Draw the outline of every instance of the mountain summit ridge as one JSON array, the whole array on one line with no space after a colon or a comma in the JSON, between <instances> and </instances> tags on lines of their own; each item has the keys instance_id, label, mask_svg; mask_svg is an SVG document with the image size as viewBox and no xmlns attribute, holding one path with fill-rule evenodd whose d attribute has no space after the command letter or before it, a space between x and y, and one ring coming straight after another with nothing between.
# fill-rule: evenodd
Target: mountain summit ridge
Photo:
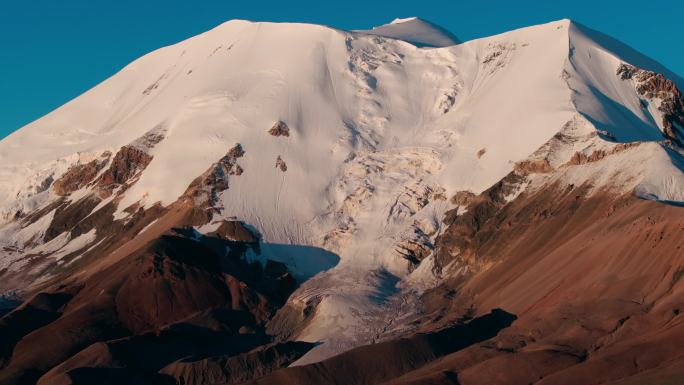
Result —
<instances>
[{"instance_id":1,"label":"mountain summit ridge","mask_svg":"<svg viewBox=\"0 0 684 385\"><path fill-rule=\"evenodd\" d=\"M354 32L358 32L392 38L405 41L420 47L445 47L462 43L459 39L449 31L426 20L416 17L399 19L398 17L388 24L374 27L370 30L358 30Z\"/></svg>"}]
</instances>

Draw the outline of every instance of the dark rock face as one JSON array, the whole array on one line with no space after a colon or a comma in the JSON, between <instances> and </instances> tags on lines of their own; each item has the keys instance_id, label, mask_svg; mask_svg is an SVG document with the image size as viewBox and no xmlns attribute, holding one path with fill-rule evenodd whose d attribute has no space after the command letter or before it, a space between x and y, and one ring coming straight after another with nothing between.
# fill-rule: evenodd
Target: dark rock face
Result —
<instances>
[{"instance_id":1,"label":"dark rock face","mask_svg":"<svg viewBox=\"0 0 684 385\"><path fill-rule=\"evenodd\" d=\"M71 204L65 201L58 201L54 217L44 235L44 241L50 241L62 233L71 231L79 225L92 211L100 202L99 198L91 195L83 198Z\"/></svg>"},{"instance_id":2,"label":"dark rock face","mask_svg":"<svg viewBox=\"0 0 684 385\"><path fill-rule=\"evenodd\" d=\"M579 165L596 162L608 156L619 153L632 148L639 146L640 142L635 142L631 143L619 143L615 145L612 149L608 151L604 150L594 150L591 154L587 155L581 152L575 152L567 164L570 165Z\"/></svg>"},{"instance_id":3,"label":"dark rock face","mask_svg":"<svg viewBox=\"0 0 684 385\"><path fill-rule=\"evenodd\" d=\"M536 159L534 160L527 160L519 162L514 167L516 171L522 173L526 174L541 173L549 173L553 171L553 167L552 167L547 159Z\"/></svg>"},{"instance_id":4,"label":"dark rock face","mask_svg":"<svg viewBox=\"0 0 684 385\"><path fill-rule=\"evenodd\" d=\"M450 202L455 205L461 206L465 206L469 205L476 196L475 194L470 191L459 191L451 198Z\"/></svg>"},{"instance_id":5,"label":"dark rock face","mask_svg":"<svg viewBox=\"0 0 684 385\"><path fill-rule=\"evenodd\" d=\"M240 144L237 144L229 150L226 155L221 158L204 173L193 181L183 195L181 199L185 200L197 207L206 210L216 209L218 202L220 193L229 188L229 177L242 175L244 169L237 163L238 159L244 156L245 151Z\"/></svg>"},{"instance_id":6,"label":"dark rock face","mask_svg":"<svg viewBox=\"0 0 684 385\"><path fill-rule=\"evenodd\" d=\"M101 195L105 197L110 195L114 189L127 183L135 176L145 169L152 159L152 156L142 149L132 146L123 146L114 157L110 166L98 180L97 184L101 191Z\"/></svg>"},{"instance_id":7,"label":"dark rock face","mask_svg":"<svg viewBox=\"0 0 684 385\"><path fill-rule=\"evenodd\" d=\"M674 82L666 78L661 74L637 68L631 65L623 63L617 68L617 75L623 80L634 80L636 84L636 91L647 100L660 99L660 104L657 109L663 114L662 121L665 136L681 145L684 137L684 99L680 91Z\"/></svg>"},{"instance_id":8,"label":"dark rock face","mask_svg":"<svg viewBox=\"0 0 684 385\"><path fill-rule=\"evenodd\" d=\"M207 234L207 236L212 237L221 238L219 239L256 244L259 240L260 236L251 229L247 227L244 223L237 221L223 221L215 231Z\"/></svg>"},{"instance_id":9,"label":"dark rock face","mask_svg":"<svg viewBox=\"0 0 684 385\"><path fill-rule=\"evenodd\" d=\"M90 183L106 165L112 153L106 152L98 159L93 160L85 164L82 164L71 167L67 172L54 182L53 189L56 194L60 196L64 196L69 194L72 192L84 187Z\"/></svg>"},{"instance_id":10,"label":"dark rock face","mask_svg":"<svg viewBox=\"0 0 684 385\"><path fill-rule=\"evenodd\" d=\"M120 192L124 191L133 184L142 171L149 165L153 158L149 153L152 148L164 139L166 130L162 126L158 126L143 135L128 145L121 147L112 160L108 169L99 177L95 183L99 191L99 195L103 198L110 196L115 189L121 187Z\"/></svg>"},{"instance_id":11,"label":"dark rock face","mask_svg":"<svg viewBox=\"0 0 684 385\"><path fill-rule=\"evenodd\" d=\"M409 262L409 270L413 270L426 258L432 253L434 246L431 241L430 237L421 230L417 228L413 228L413 238L400 240L395 246L395 251L403 258Z\"/></svg>"},{"instance_id":12,"label":"dark rock face","mask_svg":"<svg viewBox=\"0 0 684 385\"><path fill-rule=\"evenodd\" d=\"M279 154L276 160L275 167L275 168L279 168L282 172L286 172L287 170L287 166L285 162L281 157Z\"/></svg>"},{"instance_id":13,"label":"dark rock face","mask_svg":"<svg viewBox=\"0 0 684 385\"><path fill-rule=\"evenodd\" d=\"M163 140L166 136L166 129L163 125L159 125L146 133L142 136L135 140L131 145L135 146L142 149L151 149Z\"/></svg>"},{"instance_id":14,"label":"dark rock face","mask_svg":"<svg viewBox=\"0 0 684 385\"><path fill-rule=\"evenodd\" d=\"M289 137L289 128L286 123L282 121L277 121L273 126L268 132L270 135L278 137L280 136Z\"/></svg>"},{"instance_id":15,"label":"dark rock face","mask_svg":"<svg viewBox=\"0 0 684 385\"><path fill-rule=\"evenodd\" d=\"M244 156L245 152L241 144L238 143L228 151L227 156L228 156L235 159L240 158Z\"/></svg>"},{"instance_id":16,"label":"dark rock face","mask_svg":"<svg viewBox=\"0 0 684 385\"><path fill-rule=\"evenodd\" d=\"M87 196L74 203L70 203L65 200L57 200L47 207L25 219L26 222L32 222L56 208L55 216L44 236L44 241L49 241L64 232L71 231L72 238L97 227L99 232L102 227L111 228L113 220L111 216L116 207L111 205L94 213L92 211L103 199L109 197L116 190L121 193L135 183L136 179L152 160L152 156L147 152L165 138L165 130L161 127L157 127L128 145L124 146L112 157L110 152L104 152L99 158L85 164L74 166L53 183L53 191L60 196L65 196L75 191L88 186L92 187L94 193ZM105 171L100 173L108 164L109 166Z\"/></svg>"}]
</instances>

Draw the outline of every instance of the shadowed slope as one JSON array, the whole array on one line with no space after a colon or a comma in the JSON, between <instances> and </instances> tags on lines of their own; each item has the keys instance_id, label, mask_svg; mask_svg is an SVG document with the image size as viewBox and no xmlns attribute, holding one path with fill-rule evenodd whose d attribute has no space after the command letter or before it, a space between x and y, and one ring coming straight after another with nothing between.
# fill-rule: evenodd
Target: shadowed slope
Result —
<instances>
[{"instance_id":1,"label":"shadowed slope","mask_svg":"<svg viewBox=\"0 0 684 385\"><path fill-rule=\"evenodd\" d=\"M496 308L490 313L461 324L450 327L437 332L426 334L418 334L408 338L383 342L356 348L318 363L302 366L293 367L277 371L252 383L261 385L274 384L290 384L294 385L315 384L357 385L366 384L376 384L398 376L408 371L413 370L441 356L457 351L473 344L493 337L503 329L511 325L516 316Z\"/></svg>"},{"instance_id":2,"label":"shadowed slope","mask_svg":"<svg viewBox=\"0 0 684 385\"><path fill-rule=\"evenodd\" d=\"M0 337L7 342L3 344L5 361L11 356L0 372L0 384L33 383L49 370L45 377L40 379L40 384L83 383L112 375L120 381L152 381L157 371L180 358L194 356L198 359L215 355L228 357L245 352L271 340L263 331L263 325L294 289L296 284L284 265L274 261L250 262L245 259L245 250L258 246L257 242L230 241L230 233L247 234L227 224L214 234L222 237L199 236L191 229L177 229L163 235L73 287L64 287L51 294L40 294L0 320ZM271 367L287 364L309 349L306 345L292 351L287 358L273 363ZM246 367L242 378L249 379L249 371ZM267 372L269 367L265 361L261 374Z\"/></svg>"}]
</instances>

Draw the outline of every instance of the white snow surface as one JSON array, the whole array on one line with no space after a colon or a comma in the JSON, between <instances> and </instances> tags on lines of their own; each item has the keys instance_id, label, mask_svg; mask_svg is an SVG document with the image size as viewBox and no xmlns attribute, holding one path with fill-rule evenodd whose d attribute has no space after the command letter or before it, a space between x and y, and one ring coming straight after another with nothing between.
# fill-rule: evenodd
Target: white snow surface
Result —
<instances>
[{"instance_id":1,"label":"white snow surface","mask_svg":"<svg viewBox=\"0 0 684 385\"><path fill-rule=\"evenodd\" d=\"M376 27L370 30L364 30L356 31L362 33L381 36L405 41L417 46L428 47L445 47L459 44L460 40L450 32L425 20L415 17L401 18L394 19L391 23Z\"/></svg>"},{"instance_id":2,"label":"white snow surface","mask_svg":"<svg viewBox=\"0 0 684 385\"><path fill-rule=\"evenodd\" d=\"M327 342L307 356L308 363L360 343L395 314L383 312L397 282L432 282L429 269L420 266L411 277L406 262L396 251L398 242L413 240L419 233L433 240L441 229L444 212L454 207L445 199L462 190L481 192L510 172L515 164L531 155L578 115L596 129L610 129L619 141L648 141L648 152L628 151L615 166L630 174L632 186L641 196L663 200L684 201L684 185L681 168L657 141L663 140L655 111L643 112L633 85L616 77L617 66L624 61L646 69L664 72L656 63L591 30L563 20L462 43L443 40L410 44L427 29L423 20L411 18L367 31L344 31L318 25L230 21L196 37L145 55L96 87L0 141L0 212L6 225L3 236L27 239L48 225L37 222L36 228L19 230L11 220L17 210L31 211L55 198L44 186L64 173L69 166L130 143L156 127L164 127L165 138L150 151L153 160L123 198L116 218L127 215L121 210L137 202L168 205L177 199L192 181L239 142L247 153L237 161L245 173L230 178L230 188L221 195L224 216L240 219L256 227L274 255L282 244L320 247L340 256L336 266L307 280L289 300L296 304L318 296L322 302L300 339ZM327 265L308 255L317 266L302 267L295 254L286 254L283 261L298 264L299 276L308 278ZM289 126L290 137L273 137L266 132L279 120ZM287 165L285 173L274 166L279 155ZM82 246L93 240L85 237L74 243Z\"/></svg>"},{"instance_id":3,"label":"white snow surface","mask_svg":"<svg viewBox=\"0 0 684 385\"><path fill-rule=\"evenodd\" d=\"M415 17L410 17L406 18L396 18L389 24L396 24L405 23L417 20L419 18Z\"/></svg>"}]
</instances>

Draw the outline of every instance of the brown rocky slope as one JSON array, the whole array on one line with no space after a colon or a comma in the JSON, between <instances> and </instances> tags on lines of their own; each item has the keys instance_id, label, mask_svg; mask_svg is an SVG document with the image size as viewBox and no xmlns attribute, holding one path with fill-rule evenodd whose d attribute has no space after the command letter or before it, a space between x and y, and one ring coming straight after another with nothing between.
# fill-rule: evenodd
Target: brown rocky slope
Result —
<instances>
[{"instance_id":1,"label":"brown rocky slope","mask_svg":"<svg viewBox=\"0 0 684 385\"><path fill-rule=\"evenodd\" d=\"M118 381L133 382L140 380L164 383L165 376L156 372L179 359L191 357L234 356L268 343L270 339L263 331L263 325L293 290L295 283L284 267L270 261L264 269L259 262L249 263L242 256L244 251L255 244L231 241L211 236L197 239L192 229L179 229L166 233L129 255L83 281L54 288L53 292L41 293L4 317L0 323L0 337L3 341L3 367L0 373L0 384L27 384L90 383L109 376L109 372L116 372ZM310 347L306 344L296 347L284 364L296 358ZM226 255L218 252L228 249Z\"/></svg>"},{"instance_id":2,"label":"brown rocky slope","mask_svg":"<svg viewBox=\"0 0 684 385\"><path fill-rule=\"evenodd\" d=\"M481 317L497 307L517 316L515 322L483 340L460 346L466 336L447 342L452 351L442 351L433 347L404 346L405 340L389 341L355 349L319 363L280 370L253 383L261 384L576 384L681 383L684 379L684 354L679 350L684 342L684 320L680 314L684 306L684 250L684 208L639 199L631 195L619 196L603 193L588 196L586 186L558 187L522 196L502 208L476 211L473 203L469 212L480 212L466 221L477 226L466 246L468 258L460 262L469 266L471 273L453 276L440 286L424 294L425 314L419 329L428 334L442 333L472 317ZM438 243L438 247L452 247L449 229ZM463 224L452 223L450 230ZM463 229L455 233L464 238Z\"/></svg>"}]
</instances>

